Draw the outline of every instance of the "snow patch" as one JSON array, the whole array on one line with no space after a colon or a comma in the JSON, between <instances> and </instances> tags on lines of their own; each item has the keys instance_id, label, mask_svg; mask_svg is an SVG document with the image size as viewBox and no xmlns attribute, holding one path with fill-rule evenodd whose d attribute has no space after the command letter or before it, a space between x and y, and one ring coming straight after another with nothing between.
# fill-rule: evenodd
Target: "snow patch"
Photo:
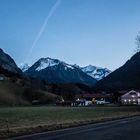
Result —
<instances>
[{"instance_id":1,"label":"snow patch","mask_svg":"<svg viewBox=\"0 0 140 140\"><path fill-rule=\"evenodd\" d=\"M64 65L64 69L67 70L68 68L73 69L74 69L74 66L68 64L62 61L56 59L46 58L41 58L39 61L40 64L39 65L35 70L38 71L45 69L49 67L52 67L60 64Z\"/></svg>"},{"instance_id":2,"label":"snow patch","mask_svg":"<svg viewBox=\"0 0 140 140\"><path fill-rule=\"evenodd\" d=\"M66 64L67 67L71 69L74 69L74 67L70 65L68 65Z\"/></svg>"},{"instance_id":3,"label":"snow patch","mask_svg":"<svg viewBox=\"0 0 140 140\"><path fill-rule=\"evenodd\" d=\"M110 74L111 72L111 71L105 68L98 67L90 65L82 68L81 69L81 70L90 76L94 78L99 81L100 80L104 78Z\"/></svg>"},{"instance_id":4,"label":"snow patch","mask_svg":"<svg viewBox=\"0 0 140 140\"><path fill-rule=\"evenodd\" d=\"M30 64L29 66L26 62L25 64L23 63L22 62L19 66L20 69L24 72L28 70L30 66Z\"/></svg>"},{"instance_id":5,"label":"snow patch","mask_svg":"<svg viewBox=\"0 0 140 140\"><path fill-rule=\"evenodd\" d=\"M45 69L48 67L52 67L59 64L59 62L56 62L52 59L47 59L49 58L45 59L42 59L40 63L40 65L35 69L38 71Z\"/></svg>"}]
</instances>

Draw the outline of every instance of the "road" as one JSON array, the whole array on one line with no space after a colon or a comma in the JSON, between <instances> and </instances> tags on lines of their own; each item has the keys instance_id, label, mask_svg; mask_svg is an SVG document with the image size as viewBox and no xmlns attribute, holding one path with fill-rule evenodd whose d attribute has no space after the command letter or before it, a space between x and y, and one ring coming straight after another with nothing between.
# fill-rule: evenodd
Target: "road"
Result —
<instances>
[{"instance_id":1,"label":"road","mask_svg":"<svg viewBox=\"0 0 140 140\"><path fill-rule=\"evenodd\" d=\"M13 140L140 140L140 116L136 116L138 117L129 118L118 120L95 124L89 125L73 128L66 129L43 133L30 135L16 138L10 139Z\"/></svg>"}]
</instances>

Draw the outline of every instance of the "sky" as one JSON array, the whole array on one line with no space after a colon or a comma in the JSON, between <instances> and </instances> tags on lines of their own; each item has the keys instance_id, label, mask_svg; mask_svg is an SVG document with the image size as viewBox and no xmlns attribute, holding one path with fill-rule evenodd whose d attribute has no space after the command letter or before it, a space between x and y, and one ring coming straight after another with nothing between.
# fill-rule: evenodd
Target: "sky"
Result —
<instances>
[{"instance_id":1,"label":"sky","mask_svg":"<svg viewBox=\"0 0 140 140\"><path fill-rule=\"evenodd\" d=\"M55 58L62 60L70 64L77 64L81 66L85 66L90 64L96 66L105 67L111 70L115 70L122 65L134 54L135 46L135 40L136 36L140 30L140 0L0 0L0 47L7 53L15 60L17 64L26 63L31 65L40 58L44 57L48 57Z\"/></svg>"}]
</instances>

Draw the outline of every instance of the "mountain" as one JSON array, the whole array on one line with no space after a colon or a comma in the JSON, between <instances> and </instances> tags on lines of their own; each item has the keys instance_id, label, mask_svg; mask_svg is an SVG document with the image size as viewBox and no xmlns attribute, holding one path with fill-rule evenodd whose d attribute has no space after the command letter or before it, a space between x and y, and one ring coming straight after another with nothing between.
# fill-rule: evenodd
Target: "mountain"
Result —
<instances>
[{"instance_id":1,"label":"mountain","mask_svg":"<svg viewBox=\"0 0 140 140\"><path fill-rule=\"evenodd\" d=\"M22 71L23 72L27 71L30 67L27 63L23 64L20 64L19 67Z\"/></svg>"},{"instance_id":2,"label":"mountain","mask_svg":"<svg viewBox=\"0 0 140 140\"><path fill-rule=\"evenodd\" d=\"M132 56L130 60L127 61L124 65L113 72L105 78L97 83L94 88L102 90L121 90L136 89L140 89L140 52L137 53L133 56Z\"/></svg>"},{"instance_id":3,"label":"mountain","mask_svg":"<svg viewBox=\"0 0 140 140\"><path fill-rule=\"evenodd\" d=\"M9 72L17 74L22 74L22 72L18 67L13 59L0 48L0 69L1 73Z\"/></svg>"},{"instance_id":4,"label":"mountain","mask_svg":"<svg viewBox=\"0 0 140 140\"><path fill-rule=\"evenodd\" d=\"M106 68L97 67L95 66L89 65L85 67L81 67L81 70L84 72L98 81L104 78L110 74L112 72Z\"/></svg>"},{"instance_id":5,"label":"mountain","mask_svg":"<svg viewBox=\"0 0 140 140\"><path fill-rule=\"evenodd\" d=\"M45 58L41 58L26 71L25 72L26 75L30 76L35 78L42 79L46 80L51 83L79 83L88 85L92 85L96 83L98 81L85 73L80 69L74 65L71 65L57 59Z\"/></svg>"},{"instance_id":6,"label":"mountain","mask_svg":"<svg viewBox=\"0 0 140 140\"><path fill-rule=\"evenodd\" d=\"M110 74L111 72L109 69L105 68L103 68L95 66L90 65L83 67L78 66L80 65L75 64L70 66L81 69L83 72L90 76L98 81L104 78ZM31 67L29 65L25 63L26 64L22 64L18 67L24 72L26 71ZM50 65L51 67L51 64Z\"/></svg>"},{"instance_id":7,"label":"mountain","mask_svg":"<svg viewBox=\"0 0 140 140\"><path fill-rule=\"evenodd\" d=\"M59 96L52 93L48 92L46 87L47 85L41 81L35 79L31 79L25 76L24 75L20 69L18 67L13 59L1 49L0 50L0 107L1 105L11 106L15 106L32 105L32 104L34 100L38 101L38 103L43 104L51 103L55 101L55 100L60 98Z\"/></svg>"}]
</instances>

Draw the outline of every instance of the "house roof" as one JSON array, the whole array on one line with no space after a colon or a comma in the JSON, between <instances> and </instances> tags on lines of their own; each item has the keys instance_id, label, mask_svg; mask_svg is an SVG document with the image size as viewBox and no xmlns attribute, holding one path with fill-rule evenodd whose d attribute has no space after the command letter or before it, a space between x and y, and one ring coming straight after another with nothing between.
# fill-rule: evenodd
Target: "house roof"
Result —
<instances>
[{"instance_id":1,"label":"house roof","mask_svg":"<svg viewBox=\"0 0 140 140\"><path fill-rule=\"evenodd\" d=\"M87 93L89 94L84 94L76 96L80 98L80 97L83 98L105 98L110 97L110 94L104 94L96 93L98 94L93 93L95 94L91 94Z\"/></svg>"},{"instance_id":2,"label":"house roof","mask_svg":"<svg viewBox=\"0 0 140 140\"><path fill-rule=\"evenodd\" d=\"M140 90L123 90L119 91L119 94L123 94L122 95L127 93L130 92L139 92L140 94Z\"/></svg>"},{"instance_id":3,"label":"house roof","mask_svg":"<svg viewBox=\"0 0 140 140\"><path fill-rule=\"evenodd\" d=\"M136 94L136 96L140 96L140 93L138 91L132 90L128 92L127 92L123 95L122 96L122 97L126 97L132 95L132 94Z\"/></svg>"}]
</instances>

